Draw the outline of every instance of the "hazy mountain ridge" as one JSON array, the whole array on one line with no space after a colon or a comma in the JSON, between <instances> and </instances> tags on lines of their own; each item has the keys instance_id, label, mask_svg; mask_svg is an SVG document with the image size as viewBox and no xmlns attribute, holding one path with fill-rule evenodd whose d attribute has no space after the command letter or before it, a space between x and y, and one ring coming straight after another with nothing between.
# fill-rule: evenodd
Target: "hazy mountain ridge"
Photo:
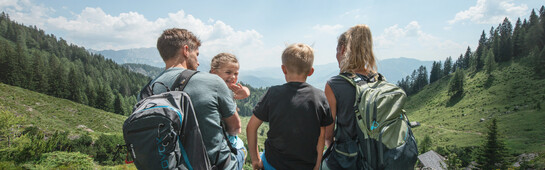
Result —
<instances>
[{"instance_id":1,"label":"hazy mountain ridge","mask_svg":"<svg viewBox=\"0 0 545 170\"><path fill-rule=\"evenodd\" d=\"M133 63L149 65L160 68L165 66L156 48L152 47L150 48L144 48L121 50L105 50L101 51L89 50L92 52L101 54L107 58L109 58L119 64ZM431 70L432 61L423 61L416 59L406 58L400 57L402 58L393 58L381 60L378 61L378 72L384 75L389 82L395 83L410 74L416 69L422 65ZM265 67L257 69L248 70L242 69L240 71L239 81L249 84L254 87L268 87L285 83L284 76L279 65L278 67ZM308 78L307 82L312 85L318 88L323 89L327 80L331 77L340 73L337 62L314 66L314 74ZM198 70L208 72L210 69L210 59L202 57L199 57L199 65ZM139 70L138 73L143 73L143 70Z\"/></svg>"}]
</instances>

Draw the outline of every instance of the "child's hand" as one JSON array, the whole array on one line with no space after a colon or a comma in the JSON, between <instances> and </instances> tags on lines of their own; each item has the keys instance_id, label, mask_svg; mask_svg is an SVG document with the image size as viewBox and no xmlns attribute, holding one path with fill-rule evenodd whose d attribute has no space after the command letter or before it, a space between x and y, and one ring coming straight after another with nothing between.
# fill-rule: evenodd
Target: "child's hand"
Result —
<instances>
[{"instance_id":1,"label":"child's hand","mask_svg":"<svg viewBox=\"0 0 545 170\"><path fill-rule=\"evenodd\" d=\"M263 163L261 159L259 159L255 161L252 161L252 166L254 170L259 170L264 169Z\"/></svg>"},{"instance_id":2,"label":"child's hand","mask_svg":"<svg viewBox=\"0 0 545 170\"><path fill-rule=\"evenodd\" d=\"M229 85L229 87L234 93L234 98L237 100L245 99L245 98L249 97L250 93L249 89L247 87L243 86L239 83L238 84L234 83L236 84Z\"/></svg>"}]
</instances>

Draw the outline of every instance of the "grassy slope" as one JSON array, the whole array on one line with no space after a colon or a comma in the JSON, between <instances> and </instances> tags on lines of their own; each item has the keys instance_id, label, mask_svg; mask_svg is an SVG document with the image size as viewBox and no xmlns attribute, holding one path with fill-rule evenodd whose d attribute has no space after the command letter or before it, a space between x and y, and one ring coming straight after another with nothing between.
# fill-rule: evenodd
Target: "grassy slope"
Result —
<instances>
[{"instance_id":1,"label":"grassy slope","mask_svg":"<svg viewBox=\"0 0 545 170\"><path fill-rule=\"evenodd\" d=\"M532 70L517 63L503 63L492 74L492 78L488 80L487 75L482 72L475 74L466 74L464 85L464 94L460 99L450 100L447 94L447 86L451 75L425 87L422 91L411 97L406 105L406 109L412 121L419 121L423 125L414 129L415 134L417 139L423 139L425 135L429 134L433 141L433 146L445 146L450 145L463 146L480 146L484 140L486 133L485 123L494 118L498 119L499 130L511 153L515 154L526 153L545 152L545 109L536 109L538 102L543 108L545 104L545 80L534 79ZM480 122L480 118L484 118L485 122Z\"/></svg>"},{"instance_id":2,"label":"grassy slope","mask_svg":"<svg viewBox=\"0 0 545 170\"><path fill-rule=\"evenodd\" d=\"M74 134L87 133L84 129L78 127L78 125L83 125L92 130L91 136L97 137L102 133L122 133L122 125L126 117L94 108L67 100L54 97L13 86L0 83L0 109L6 110L19 116L24 116L24 121L23 126L33 125L51 133L56 130L63 131L69 131ZM268 123L263 123L258 131L258 135L263 128L265 134L258 137L258 144L260 151L264 149L264 143L268 129ZM246 125L251 117L241 117L242 133L239 135L246 144ZM131 165L129 166L123 165L119 165L114 167L106 166L100 166L100 168L128 169L135 168ZM247 168L251 169L248 156Z\"/></svg>"},{"instance_id":3,"label":"grassy slope","mask_svg":"<svg viewBox=\"0 0 545 170\"><path fill-rule=\"evenodd\" d=\"M84 128L78 128L79 125L83 125L94 132L111 133L122 133L122 125L126 117L73 102L69 100L53 97L21 88L4 84L0 84L0 108L5 109L20 116L21 115L25 118L25 123L23 126L32 124L48 132L53 132L56 130L80 133L84 131Z\"/></svg>"}]
</instances>

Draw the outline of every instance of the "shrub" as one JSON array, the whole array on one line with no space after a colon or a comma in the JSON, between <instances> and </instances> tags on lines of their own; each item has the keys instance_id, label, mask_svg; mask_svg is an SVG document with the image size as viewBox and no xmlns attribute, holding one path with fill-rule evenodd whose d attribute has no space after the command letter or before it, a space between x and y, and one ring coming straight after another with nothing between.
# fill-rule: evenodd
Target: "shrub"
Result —
<instances>
[{"instance_id":1,"label":"shrub","mask_svg":"<svg viewBox=\"0 0 545 170\"><path fill-rule=\"evenodd\" d=\"M117 153L118 157L119 158L123 157L122 152L116 153L116 150L117 144L123 144L124 142L123 137L120 135L113 135L103 134L95 141L94 148L96 152L94 159L98 162L103 165L112 165L119 164L123 163L122 159L118 159L114 162L112 160Z\"/></svg>"},{"instance_id":2,"label":"shrub","mask_svg":"<svg viewBox=\"0 0 545 170\"><path fill-rule=\"evenodd\" d=\"M79 138L72 140L70 144L71 148L71 150L69 151L75 152L79 152L84 153L88 155L94 155L95 153L91 148L91 146L93 142L92 138L88 134L84 134L79 137Z\"/></svg>"},{"instance_id":3,"label":"shrub","mask_svg":"<svg viewBox=\"0 0 545 170\"><path fill-rule=\"evenodd\" d=\"M38 168L51 169L55 168L64 169L93 169L94 166L93 159L87 155L77 152L69 152L58 151L54 152L46 153L42 155L37 163Z\"/></svg>"}]
</instances>

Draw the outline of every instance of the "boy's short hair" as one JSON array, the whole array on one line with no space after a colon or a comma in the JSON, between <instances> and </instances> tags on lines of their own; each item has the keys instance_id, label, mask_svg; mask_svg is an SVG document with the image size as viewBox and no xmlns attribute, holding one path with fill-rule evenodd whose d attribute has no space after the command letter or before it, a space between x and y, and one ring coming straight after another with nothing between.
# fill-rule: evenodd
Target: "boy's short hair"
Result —
<instances>
[{"instance_id":1,"label":"boy's short hair","mask_svg":"<svg viewBox=\"0 0 545 170\"><path fill-rule=\"evenodd\" d=\"M314 59L313 49L309 46L305 44L301 43L297 43L289 46L283 51L282 58L282 64L286 67L288 71L299 75L307 75L310 71L312 67Z\"/></svg>"},{"instance_id":2,"label":"boy's short hair","mask_svg":"<svg viewBox=\"0 0 545 170\"><path fill-rule=\"evenodd\" d=\"M201 43L199 39L195 35L189 31L185 29L175 28L164 30L164 31L157 41L157 48L163 60L166 61L174 57L179 50L185 45L187 45L190 51L196 50L200 47Z\"/></svg>"},{"instance_id":3,"label":"boy's short hair","mask_svg":"<svg viewBox=\"0 0 545 170\"><path fill-rule=\"evenodd\" d=\"M211 69L215 70L219 69L222 65L229 62L230 63L234 63L238 64L238 61L235 55L228 53L220 53L213 57L213 58L211 61Z\"/></svg>"}]
</instances>

